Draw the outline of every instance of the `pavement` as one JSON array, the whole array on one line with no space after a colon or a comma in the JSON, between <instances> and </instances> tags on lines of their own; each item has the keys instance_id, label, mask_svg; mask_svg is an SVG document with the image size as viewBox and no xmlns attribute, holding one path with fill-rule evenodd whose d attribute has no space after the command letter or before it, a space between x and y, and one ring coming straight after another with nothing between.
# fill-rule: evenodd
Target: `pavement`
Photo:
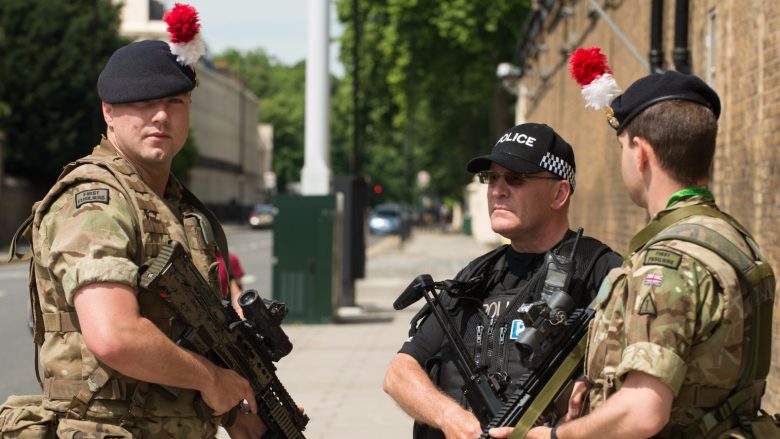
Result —
<instances>
[{"instance_id":1,"label":"pavement","mask_svg":"<svg viewBox=\"0 0 780 439\"><path fill-rule=\"evenodd\" d=\"M381 388L386 367L407 336L409 322L423 301L402 311L394 311L391 304L417 275L427 273L437 281L451 278L472 259L490 250L468 236L431 230L415 230L411 238L403 242L396 236L386 237L372 245L367 251L366 277L356 282L355 302L363 312L346 316L343 323L311 325L283 325L294 346L292 353L278 362L278 375L297 404L303 407L311 419L305 432L308 439L326 438L355 439L359 438L386 439L411 438L412 421Z\"/></svg>"}]
</instances>

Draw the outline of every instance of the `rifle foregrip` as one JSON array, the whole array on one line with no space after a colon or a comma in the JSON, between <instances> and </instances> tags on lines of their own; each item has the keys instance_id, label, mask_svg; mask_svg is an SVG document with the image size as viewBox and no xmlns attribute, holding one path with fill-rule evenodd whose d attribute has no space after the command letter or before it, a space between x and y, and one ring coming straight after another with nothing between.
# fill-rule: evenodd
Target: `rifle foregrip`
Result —
<instances>
[{"instance_id":1,"label":"rifle foregrip","mask_svg":"<svg viewBox=\"0 0 780 439\"><path fill-rule=\"evenodd\" d=\"M274 379L270 385L259 395L256 397L260 416L269 428L268 433L263 438L271 438L306 439L301 431L305 428L309 420L308 416L298 411L298 407L292 404L292 400L284 387L278 379Z\"/></svg>"}]
</instances>

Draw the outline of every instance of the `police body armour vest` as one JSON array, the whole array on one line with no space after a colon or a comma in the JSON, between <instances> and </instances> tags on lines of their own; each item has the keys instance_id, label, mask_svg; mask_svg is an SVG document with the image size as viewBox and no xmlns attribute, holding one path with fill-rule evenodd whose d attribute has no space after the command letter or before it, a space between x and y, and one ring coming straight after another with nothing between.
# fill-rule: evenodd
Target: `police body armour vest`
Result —
<instances>
[{"instance_id":1,"label":"police body armour vest","mask_svg":"<svg viewBox=\"0 0 780 439\"><path fill-rule=\"evenodd\" d=\"M126 418L132 407L134 416L153 417L185 417L196 416L192 403L196 391L179 389L168 389L170 393L149 390L149 385L115 373L98 373L109 368L98 361L85 346L79 327L75 309L67 304L61 286L53 281L41 258L41 250L33 243L35 286L42 314L44 334L36 333L36 343L41 344L40 354L44 370L44 407L61 413L67 412L73 398L83 388L86 380L95 381L95 375L109 379L88 400L88 411L80 416L115 419ZM180 203L182 220L142 181L130 163L118 155L105 139L90 155L68 165L44 199L35 204L32 228L33 241L37 240L40 223L54 201L72 185L88 182L104 183L122 193L134 211L137 253L133 262L139 266L147 260L157 255L162 244L172 239L182 243L200 272L210 283L214 292L219 291L214 241L207 242L208 237L213 235L212 227L200 212L185 202ZM147 318L169 337L174 337L181 329L171 309L156 295L139 291L138 298L141 315ZM180 188L179 182L173 181L168 185Z\"/></svg>"},{"instance_id":2,"label":"police body armour vest","mask_svg":"<svg viewBox=\"0 0 780 439\"><path fill-rule=\"evenodd\" d=\"M443 294L444 302L457 328L461 328L464 341L478 366L487 366L490 373L505 373L515 381L529 371L521 365L520 353L513 343L519 333L519 306L531 300L539 300L546 269L543 263L511 289L505 290L500 284L506 272L505 252L508 246L504 246L477 259L459 275L457 280L465 281L481 274L484 279L481 287L484 292L483 298L449 300L451 296ZM455 364L455 353L449 342L445 340L439 357L430 360L426 366L433 382L463 407L469 406L462 392L463 380ZM574 257L575 270L569 292L576 302L580 304L590 274L597 259L610 249L605 244L588 237L582 237ZM444 438L442 433L426 425L416 422L414 428L414 439L424 439ZM575 232L570 231L558 248L559 254L569 255ZM497 301L504 301L501 313L489 315L491 306L496 306ZM505 394L512 394L518 386L510 381ZM415 327L409 333L413 335ZM489 302L489 307L482 306ZM494 297L488 301L489 295Z\"/></svg>"}]
</instances>

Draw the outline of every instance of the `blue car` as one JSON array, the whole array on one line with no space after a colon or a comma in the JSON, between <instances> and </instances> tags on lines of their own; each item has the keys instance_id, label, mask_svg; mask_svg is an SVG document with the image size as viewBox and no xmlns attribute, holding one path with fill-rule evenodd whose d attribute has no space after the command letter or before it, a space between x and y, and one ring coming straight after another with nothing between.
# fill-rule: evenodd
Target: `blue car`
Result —
<instances>
[{"instance_id":1,"label":"blue car","mask_svg":"<svg viewBox=\"0 0 780 439\"><path fill-rule=\"evenodd\" d=\"M375 207L370 214L368 224L370 234L386 235L387 234L402 234L404 223L403 212L401 206L393 204L380 204Z\"/></svg>"}]
</instances>

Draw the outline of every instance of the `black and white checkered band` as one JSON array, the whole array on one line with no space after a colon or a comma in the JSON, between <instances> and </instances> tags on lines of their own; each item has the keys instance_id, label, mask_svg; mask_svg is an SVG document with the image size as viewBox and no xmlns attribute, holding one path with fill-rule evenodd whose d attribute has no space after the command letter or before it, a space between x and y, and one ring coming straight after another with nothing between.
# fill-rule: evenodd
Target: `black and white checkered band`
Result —
<instances>
[{"instance_id":1,"label":"black and white checkered band","mask_svg":"<svg viewBox=\"0 0 780 439\"><path fill-rule=\"evenodd\" d=\"M559 157L547 152L542 158L539 166L560 177L569 181L573 190L575 186L575 171L571 165Z\"/></svg>"}]
</instances>

